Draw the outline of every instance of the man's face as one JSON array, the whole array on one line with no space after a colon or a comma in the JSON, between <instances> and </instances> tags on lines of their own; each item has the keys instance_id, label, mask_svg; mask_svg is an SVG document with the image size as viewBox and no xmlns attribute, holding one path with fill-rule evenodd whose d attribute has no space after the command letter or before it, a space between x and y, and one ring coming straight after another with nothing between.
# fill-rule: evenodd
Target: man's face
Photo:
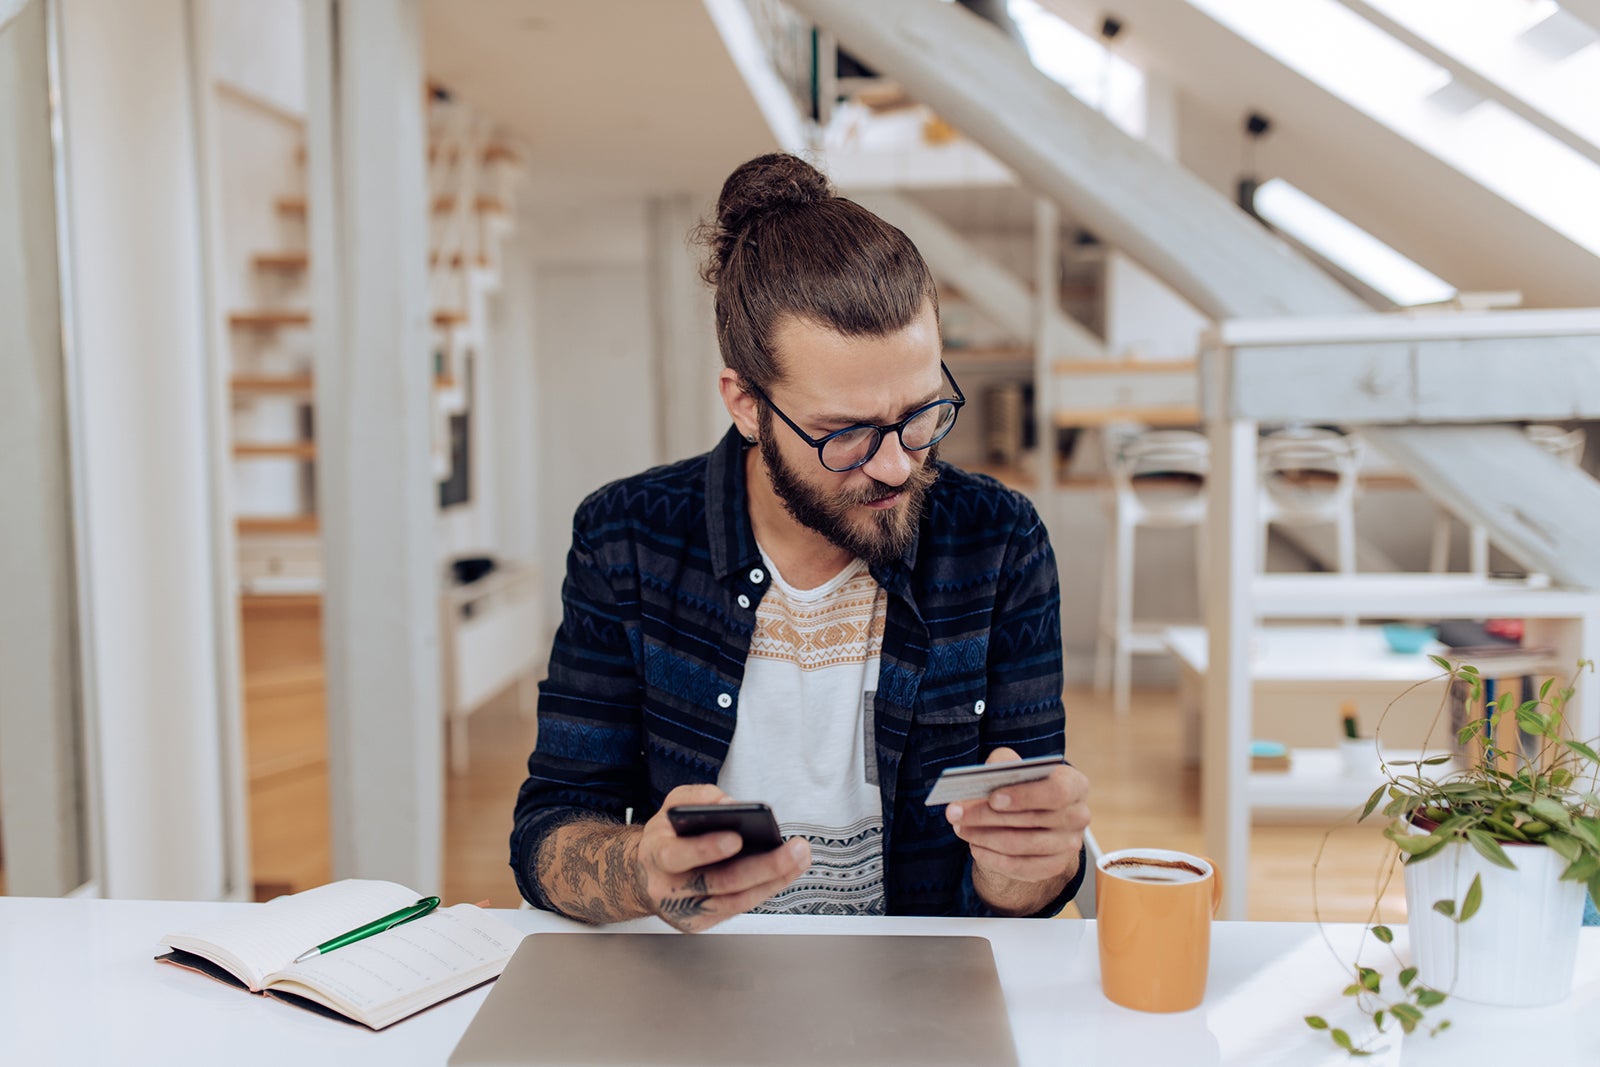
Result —
<instances>
[{"instance_id":1,"label":"man's face","mask_svg":"<svg viewBox=\"0 0 1600 1067\"><path fill-rule=\"evenodd\" d=\"M941 369L938 328L930 305L909 326L891 336L849 338L824 327L791 318L778 327L774 339L786 375L768 390L773 402L815 439L857 423L892 424L948 391ZM938 475L930 462L938 446L918 452L905 452L897 435L886 434L875 456L861 467L842 473L826 470L813 449L762 405L759 418L760 451L776 495L793 518L841 548L876 565L899 559L916 535L926 492Z\"/></svg>"}]
</instances>

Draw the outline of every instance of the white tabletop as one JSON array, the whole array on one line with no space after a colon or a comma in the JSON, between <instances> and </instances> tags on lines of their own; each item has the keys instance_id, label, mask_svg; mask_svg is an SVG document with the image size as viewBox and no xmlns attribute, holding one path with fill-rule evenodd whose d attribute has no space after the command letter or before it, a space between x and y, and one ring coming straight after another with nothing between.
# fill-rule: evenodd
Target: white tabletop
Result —
<instances>
[{"instance_id":1,"label":"white tabletop","mask_svg":"<svg viewBox=\"0 0 1600 1067\"><path fill-rule=\"evenodd\" d=\"M482 988L376 1033L224 986L192 973L152 963L161 936L252 905L235 904L0 898L0 1062L22 1064L270 1064L278 1066L443 1064L488 990ZM991 940L1023 1065L1092 1064L1349 1064L1346 1056L1302 1023L1304 1014L1321 1014L1337 1024L1351 1020L1340 968L1313 924L1217 923L1208 991L1200 1009L1173 1015L1148 1015L1113 1006L1101 994L1093 921L888 918L793 918L745 916L709 936L761 933L977 934ZM1600 1028L1591 1023L1600 1006L1600 928L1583 930L1575 992L1564 1004L1538 1009L1494 1009L1454 1002L1445 1007L1453 1027L1438 1038L1388 1038L1386 1052L1366 1062L1420 1064L1600 1063ZM495 913L527 932L585 929L551 915L524 910ZM1358 926L1329 926L1335 945L1353 945ZM678 937L654 919L611 929L649 930ZM1367 961L1382 967L1378 946L1369 945ZM1403 926L1395 947L1406 957Z\"/></svg>"}]
</instances>

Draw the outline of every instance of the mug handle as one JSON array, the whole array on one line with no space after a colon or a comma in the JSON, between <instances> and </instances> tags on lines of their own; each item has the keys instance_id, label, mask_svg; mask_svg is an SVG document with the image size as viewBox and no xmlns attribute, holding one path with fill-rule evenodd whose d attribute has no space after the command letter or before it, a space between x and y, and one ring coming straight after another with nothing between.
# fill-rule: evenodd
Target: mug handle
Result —
<instances>
[{"instance_id":1,"label":"mug handle","mask_svg":"<svg viewBox=\"0 0 1600 1067\"><path fill-rule=\"evenodd\" d=\"M1207 856L1197 853L1211 868L1213 880L1213 902L1212 913L1214 918L1220 907L1222 892L1220 869L1217 864Z\"/></svg>"}]
</instances>

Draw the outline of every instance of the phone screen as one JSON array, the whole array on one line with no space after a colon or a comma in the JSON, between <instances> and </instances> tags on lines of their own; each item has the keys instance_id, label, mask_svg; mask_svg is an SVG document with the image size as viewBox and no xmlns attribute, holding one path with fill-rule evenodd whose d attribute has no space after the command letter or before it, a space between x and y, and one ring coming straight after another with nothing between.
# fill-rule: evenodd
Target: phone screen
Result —
<instances>
[{"instance_id":1,"label":"phone screen","mask_svg":"<svg viewBox=\"0 0 1600 1067\"><path fill-rule=\"evenodd\" d=\"M730 803L703 805L683 805L668 809L667 813L670 824L678 835L688 837L707 833L731 831L739 833L744 843L737 856L763 853L779 847L783 842L779 827L770 807L763 803Z\"/></svg>"}]
</instances>

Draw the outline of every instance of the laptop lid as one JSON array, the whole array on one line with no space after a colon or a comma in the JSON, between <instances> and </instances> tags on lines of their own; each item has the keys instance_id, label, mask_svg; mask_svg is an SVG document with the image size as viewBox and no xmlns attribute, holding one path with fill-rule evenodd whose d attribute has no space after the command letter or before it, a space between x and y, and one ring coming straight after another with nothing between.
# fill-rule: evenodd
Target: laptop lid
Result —
<instances>
[{"instance_id":1,"label":"laptop lid","mask_svg":"<svg viewBox=\"0 0 1600 1067\"><path fill-rule=\"evenodd\" d=\"M1017 1061L1005 1004L989 942L981 937L721 934L537 933L524 939L449 1059L450 1067L503 1067L507 1065L702 1065L706 1067L843 1063L1014 1066Z\"/></svg>"}]
</instances>

